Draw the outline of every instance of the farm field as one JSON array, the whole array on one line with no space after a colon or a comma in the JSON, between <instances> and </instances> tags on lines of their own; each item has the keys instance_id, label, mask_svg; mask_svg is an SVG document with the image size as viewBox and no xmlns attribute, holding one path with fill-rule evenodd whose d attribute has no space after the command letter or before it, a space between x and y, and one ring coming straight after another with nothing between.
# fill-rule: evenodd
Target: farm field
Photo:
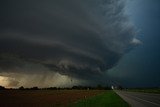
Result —
<instances>
[{"instance_id":1,"label":"farm field","mask_svg":"<svg viewBox=\"0 0 160 107\"><path fill-rule=\"evenodd\" d=\"M106 90L0 90L0 107L65 107L73 103L82 99L84 99L106 92Z\"/></svg>"}]
</instances>

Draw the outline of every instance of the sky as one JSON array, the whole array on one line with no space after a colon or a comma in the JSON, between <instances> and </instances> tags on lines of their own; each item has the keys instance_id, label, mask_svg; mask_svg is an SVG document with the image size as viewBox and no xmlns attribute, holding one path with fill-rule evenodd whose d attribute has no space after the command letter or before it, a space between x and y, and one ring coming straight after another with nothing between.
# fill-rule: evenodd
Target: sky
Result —
<instances>
[{"instance_id":1,"label":"sky","mask_svg":"<svg viewBox=\"0 0 160 107\"><path fill-rule=\"evenodd\" d=\"M160 13L160 1L158 0L129 0L126 7L126 11L128 14L130 19L134 24L138 30L138 34L137 37L140 41L141 39L142 44L138 46L128 53L120 60L119 64L108 72L111 77L114 78L114 81L118 81L120 85L121 84L122 84L126 87L160 87L160 67L159 69L160 63L159 61L160 57Z\"/></svg>"},{"instance_id":2,"label":"sky","mask_svg":"<svg viewBox=\"0 0 160 107\"><path fill-rule=\"evenodd\" d=\"M41 0L26 0L28 1L18 0L14 1L10 0L5 0L0 3L1 12L0 23L0 85L7 87L20 87L18 86L31 87L35 86L42 87L48 87L52 86L65 87L76 85L94 85L101 84L103 85L116 83L126 87L151 87L160 86L160 79L158 78L160 74L159 69L160 62L158 62L160 54L158 50L160 45L159 44L159 20L160 4L159 0L150 1L152 0L105 0L56 0L52 1L48 0L45 1Z\"/></svg>"}]
</instances>

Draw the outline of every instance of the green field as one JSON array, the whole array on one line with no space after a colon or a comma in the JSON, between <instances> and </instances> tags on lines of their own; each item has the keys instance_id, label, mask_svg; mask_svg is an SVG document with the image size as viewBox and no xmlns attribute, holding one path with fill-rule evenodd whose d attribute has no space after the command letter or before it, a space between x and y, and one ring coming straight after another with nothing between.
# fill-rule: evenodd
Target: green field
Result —
<instances>
[{"instance_id":1,"label":"green field","mask_svg":"<svg viewBox=\"0 0 160 107\"><path fill-rule=\"evenodd\" d=\"M121 98L113 91L108 91L106 92L105 92L102 94L89 98L81 100L69 106L72 107L130 107L128 103L127 103Z\"/></svg>"}]
</instances>

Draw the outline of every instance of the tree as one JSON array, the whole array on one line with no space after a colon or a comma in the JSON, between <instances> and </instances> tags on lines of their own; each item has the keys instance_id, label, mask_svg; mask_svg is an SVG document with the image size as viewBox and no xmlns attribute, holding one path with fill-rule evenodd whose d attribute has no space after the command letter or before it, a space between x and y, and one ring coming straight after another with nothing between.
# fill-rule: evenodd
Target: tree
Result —
<instances>
[{"instance_id":1,"label":"tree","mask_svg":"<svg viewBox=\"0 0 160 107\"><path fill-rule=\"evenodd\" d=\"M98 84L97 87L97 89L101 90L102 89L103 89L102 85Z\"/></svg>"},{"instance_id":2,"label":"tree","mask_svg":"<svg viewBox=\"0 0 160 107\"><path fill-rule=\"evenodd\" d=\"M33 87L29 89L33 90L38 90L40 88L36 87Z\"/></svg>"},{"instance_id":3,"label":"tree","mask_svg":"<svg viewBox=\"0 0 160 107\"><path fill-rule=\"evenodd\" d=\"M5 90L5 87L1 86L0 85L0 90Z\"/></svg>"},{"instance_id":4,"label":"tree","mask_svg":"<svg viewBox=\"0 0 160 107\"><path fill-rule=\"evenodd\" d=\"M20 89L18 90L24 90L24 87L22 86L18 88Z\"/></svg>"}]
</instances>

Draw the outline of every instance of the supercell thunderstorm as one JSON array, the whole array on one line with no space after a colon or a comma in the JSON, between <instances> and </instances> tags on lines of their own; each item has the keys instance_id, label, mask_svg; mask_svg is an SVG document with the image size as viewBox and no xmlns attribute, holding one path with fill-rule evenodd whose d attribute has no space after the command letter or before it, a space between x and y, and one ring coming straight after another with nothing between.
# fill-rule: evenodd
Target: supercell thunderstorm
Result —
<instances>
[{"instance_id":1,"label":"supercell thunderstorm","mask_svg":"<svg viewBox=\"0 0 160 107\"><path fill-rule=\"evenodd\" d=\"M0 75L9 78L5 85L9 87L12 86L18 86L22 85L27 86L32 86L37 85L42 87L49 86L66 86L80 83L84 80L89 80L93 81L100 76L109 69L110 69L116 65L122 56L138 44L140 41L135 38L135 31L134 27L131 23L128 18L124 13L125 1L123 0L53 0L49 0L45 1L41 0L25 1L18 0L14 1L10 0L5 0L7 1L2 2L3 6L0 7L3 12L0 13L2 17L0 19ZM76 80L72 83L65 81L70 81L70 77Z\"/></svg>"}]
</instances>

